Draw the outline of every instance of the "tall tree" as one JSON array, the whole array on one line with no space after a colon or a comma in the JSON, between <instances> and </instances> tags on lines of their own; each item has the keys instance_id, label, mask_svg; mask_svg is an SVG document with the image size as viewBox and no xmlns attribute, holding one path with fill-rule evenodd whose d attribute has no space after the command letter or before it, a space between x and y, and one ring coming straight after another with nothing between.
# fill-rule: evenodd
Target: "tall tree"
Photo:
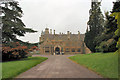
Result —
<instances>
[{"instance_id":1,"label":"tall tree","mask_svg":"<svg viewBox=\"0 0 120 80\"><path fill-rule=\"evenodd\" d=\"M106 18L105 22L104 31L101 33L103 34L101 34L95 38L95 40L97 44L96 49L97 51L108 52L115 52L119 47L120 49L120 40L119 42L118 39L120 36L119 24L120 26L119 22L120 24L120 1L118 2L114 2L113 8L111 12L111 15L109 15L109 12L106 12ZM117 43L117 48L116 46ZM118 41L118 44L117 42Z\"/></svg>"},{"instance_id":2,"label":"tall tree","mask_svg":"<svg viewBox=\"0 0 120 80\"><path fill-rule=\"evenodd\" d=\"M37 32L29 28L25 28L25 24L22 22L21 18L23 14L23 12L21 8L19 6L18 2L10 2L8 3L2 4L1 6L3 11L2 22L3 23L2 30L2 43L7 44L9 44L9 42L15 42L13 41L17 40L17 36L24 36L24 34L28 32L30 33Z\"/></svg>"},{"instance_id":3,"label":"tall tree","mask_svg":"<svg viewBox=\"0 0 120 80\"><path fill-rule=\"evenodd\" d=\"M105 52L115 52L117 50L116 46L117 42L116 41L116 37L114 33L117 29L117 26L115 18L109 15L109 12L106 12L105 14L106 16L104 30L102 33L95 38L95 41L97 45L96 47L96 51Z\"/></svg>"},{"instance_id":4,"label":"tall tree","mask_svg":"<svg viewBox=\"0 0 120 80\"><path fill-rule=\"evenodd\" d=\"M117 37L117 42L118 40L117 45L117 47L120 54L120 1L118 0L118 2L114 2L114 6L113 7L111 16L115 17L115 18L117 21L117 31L116 29L115 34Z\"/></svg>"},{"instance_id":5,"label":"tall tree","mask_svg":"<svg viewBox=\"0 0 120 80\"><path fill-rule=\"evenodd\" d=\"M91 29L85 33L85 40L84 40L86 44L87 47L93 52L97 51L95 50L96 44L94 41L95 37L103 31L104 19L104 17L102 13L100 8L101 4L101 2L92 2L90 12L89 10L90 15L89 20L87 24L89 25L89 29Z\"/></svg>"},{"instance_id":6,"label":"tall tree","mask_svg":"<svg viewBox=\"0 0 120 80\"><path fill-rule=\"evenodd\" d=\"M21 41L17 39L17 36L24 36L28 31L28 33L32 33L36 32L36 31L29 28L26 28L25 24L22 22L21 18L23 14L23 12L21 8L19 7L19 3L15 1L13 2L4 3L1 5L0 6L2 9L2 23L3 25L1 29L0 27L0 29L2 32L2 59L5 60L11 60L25 58L27 57L28 51L27 53L28 49L27 46L23 46L23 45L19 43Z\"/></svg>"}]
</instances>

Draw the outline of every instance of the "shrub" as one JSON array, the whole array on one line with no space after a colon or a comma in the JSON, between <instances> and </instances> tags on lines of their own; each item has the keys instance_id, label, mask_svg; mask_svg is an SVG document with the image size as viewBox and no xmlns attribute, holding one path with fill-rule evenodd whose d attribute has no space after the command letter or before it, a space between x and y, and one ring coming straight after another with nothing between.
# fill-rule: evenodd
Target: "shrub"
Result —
<instances>
[{"instance_id":1,"label":"shrub","mask_svg":"<svg viewBox=\"0 0 120 80\"><path fill-rule=\"evenodd\" d=\"M99 46L96 46L96 51L99 52L104 52L104 53L108 52L112 52L116 51L116 41L113 39L109 39L109 40L101 42Z\"/></svg>"},{"instance_id":2,"label":"shrub","mask_svg":"<svg viewBox=\"0 0 120 80\"><path fill-rule=\"evenodd\" d=\"M22 46L18 43L20 42L15 42L10 44L12 44L12 46L5 46L3 43L2 50L2 60L5 61L11 60L15 60L23 58L26 58L28 53L28 49L27 46Z\"/></svg>"}]
</instances>

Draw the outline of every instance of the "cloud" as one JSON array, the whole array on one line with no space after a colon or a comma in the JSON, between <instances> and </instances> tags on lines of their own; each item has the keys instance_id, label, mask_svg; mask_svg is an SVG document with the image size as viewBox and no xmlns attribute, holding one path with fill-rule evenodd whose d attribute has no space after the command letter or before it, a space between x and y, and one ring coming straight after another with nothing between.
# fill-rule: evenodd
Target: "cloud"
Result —
<instances>
[{"instance_id":1,"label":"cloud","mask_svg":"<svg viewBox=\"0 0 120 80\"><path fill-rule=\"evenodd\" d=\"M20 39L24 41L37 42L39 41L39 39L41 31L45 29L45 27L48 27L52 29L55 29L57 33L61 32L66 33L68 29L69 30L73 33L77 33L79 30L81 33L85 33L87 24L87 22L89 19L89 9L91 8L91 4L90 0L58 0L20 0L20 6L21 6L24 13L24 15L22 19L26 26L27 27L34 28L32 29L38 30L38 33L32 34L26 34L26 36L24 37L20 37ZM112 7L112 1L114 0L103 0L102 5L102 10L110 10Z\"/></svg>"}]
</instances>

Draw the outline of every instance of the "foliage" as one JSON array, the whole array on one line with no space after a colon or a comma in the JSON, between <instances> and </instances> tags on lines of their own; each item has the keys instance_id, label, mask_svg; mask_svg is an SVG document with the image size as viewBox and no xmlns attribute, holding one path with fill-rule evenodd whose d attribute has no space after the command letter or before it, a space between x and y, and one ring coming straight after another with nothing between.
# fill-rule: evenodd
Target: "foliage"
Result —
<instances>
[{"instance_id":1,"label":"foliage","mask_svg":"<svg viewBox=\"0 0 120 80\"><path fill-rule=\"evenodd\" d=\"M117 46L120 52L120 0L119 2L115 2L114 5L114 6L111 16L114 16L117 21L117 25L118 29L115 31L115 35L119 37L117 44Z\"/></svg>"},{"instance_id":2,"label":"foliage","mask_svg":"<svg viewBox=\"0 0 120 80\"><path fill-rule=\"evenodd\" d=\"M110 39L106 41L102 41L99 46L96 46L96 51L98 52L102 52L107 53L108 52L112 52L116 51L116 41L114 39Z\"/></svg>"},{"instance_id":3,"label":"foliage","mask_svg":"<svg viewBox=\"0 0 120 80\"><path fill-rule=\"evenodd\" d=\"M37 46L34 46L30 48L29 51L39 50Z\"/></svg>"},{"instance_id":4,"label":"foliage","mask_svg":"<svg viewBox=\"0 0 120 80\"><path fill-rule=\"evenodd\" d=\"M100 8L101 2L92 2L92 6L91 4L92 9L90 9L90 15L88 23L90 31L88 31L88 28L85 34L85 40L84 40L86 44L87 47L93 52L97 51L95 50L96 44L94 41L95 37L99 35L97 34L99 34L103 31L104 19L103 15Z\"/></svg>"},{"instance_id":5,"label":"foliage","mask_svg":"<svg viewBox=\"0 0 120 80\"><path fill-rule=\"evenodd\" d=\"M30 49L32 49L30 48L34 46L39 47L37 46L43 42L34 43L24 42L20 40L17 39L16 42L18 42L23 46L27 46L29 50Z\"/></svg>"},{"instance_id":6,"label":"foliage","mask_svg":"<svg viewBox=\"0 0 120 80\"><path fill-rule=\"evenodd\" d=\"M14 46L9 46L11 47L3 45L2 48L2 60L4 61L8 60L12 60L24 58L28 57L26 56L28 53L27 46L22 46L17 42L15 43L10 43Z\"/></svg>"},{"instance_id":7,"label":"foliage","mask_svg":"<svg viewBox=\"0 0 120 80\"><path fill-rule=\"evenodd\" d=\"M90 28L90 31L88 31L88 28L85 35L85 42L89 49L90 48L91 51L93 49L94 50L95 49L95 51L97 51L97 52L113 52L116 51L119 48L119 50L118 51L120 52L120 27L119 27L120 26L120 1L119 2L114 2L114 5L112 11L111 11L111 14L109 14L109 12L107 12L105 14L106 19L104 24L102 24L104 26L104 29L102 31L100 29L101 33L98 34L96 33L97 30L93 26L91 27L90 23L92 24L93 21L93 25L96 25L96 23L94 22L94 20L92 21L92 19L89 20L88 24ZM90 22L91 20L92 22ZM93 27L94 29L92 29ZM92 32L92 30L94 31ZM116 46L116 45L118 45ZM91 17L91 16L90 16ZM94 19L94 18L93 18Z\"/></svg>"},{"instance_id":8,"label":"foliage","mask_svg":"<svg viewBox=\"0 0 120 80\"><path fill-rule=\"evenodd\" d=\"M101 43L100 44L99 48L97 45L96 50L97 52L101 51L102 52L107 52L108 50L108 45L106 44L109 44L105 41L104 41Z\"/></svg>"},{"instance_id":9,"label":"foliage","mask_svg":"<svg viewBox=\"0 0 120 80\"><path fill-rule=\"evenodd\" d=\"M19 8L19 3L15 1L14 2L2 3L2 5L0 5L0 6L2 10L2 21L3 25L1 29L0 30L1 32L2 30L2 36L1 40L3 45L2 53L4 54L2 54L3 60L11 60L16 59L25 58L28 53L27 50L28 52L28 47L25 45L17 43L17 42L21 41L17 39L17 36L23 36L27 33L32 33L36 32L36 31L29 28L24 28L26 27L24 23L22 22L21 18L23 14L23 12L21 8L20 6Z\"/></svg>"},{"instance_id":10,"label":"foliage","mask_svg":"<svg viewBox=\"0 0 120 80\"><path fill-rule=\"evenodd\" d=\"M118 78L118 54L110 53L102 54L104 53L95 53L91 54L84 54L72 56L71 55L70 59L75 61L79 64L84 66L87 67L87 68L92 70L103 76L105 78Z\"/></svg>"},{"instance_id":11,"label":"foliage","mask_svg":"<svg viewBox=\"0 0 120 80\"><path fill-rule=\"evenodd\" d=\"M3 24L2 31L2 43L6 44L15 40L16 38L17 40L16 36L24 36L24 34L28 32L30 33L37 32L29 28L25 28L25 26L21 19L20 19L22 16L23 12L21 8L20 8L18 3L16 2L8 2L10 3L3 4L2 8L3 12L2 20Z\"/></svg>"},{"instance_id":12,"label":"foliage","mask_svg":"<svg viewBox=\"0 0 120 80\"><path fill-rule=\"evenodd\" d=\"M29 48L23 44L21 44L18 42L13 42L9 43L12 45L10 47L8 43L8 45L3 45L2 47L2 52L1 50L2 54L3 59L2 57L3 61L9 60L13 60L17 59L26 58L26 57L32 55L28 52L31 52L35 50L39 50L38 47L33 45Z\"/></svg>"},{"instance_id":13,"label":"foliage","mask_svg":"<svg viewBox=\"0 0 120 80\"><path fill-rule=\"evenodd\" d=\"M109 15L107 11L106 16L106 20L105 29L103 33L102 32L103 35L96 37L99 38L95 40L98 42L101 42L97 44L99 45L95 48L98 48L98 46L101 50L102 51L106 48L107 48L107 52L111 52L112 50L112 52L117 50L117 48L118 48L120 52L120 1L118 2L114 2L114 5L110 15ZM110 45L111 43L110 48L108 44L106 47L102 47L102 44L105 45L107 44L103 42L106 42L104 41L108 42L109 40L113 39L114 42L109 42ZM102 36L106 36L103 38L100 36ZM107 36L109 36L109 37L105 37Z\"/></svg>"},{"instance_id":14,"label":"foliage","mask_svg":"<svg viewBox=\"0 0 120 80\"><path fill-rule=\"evenodd\" d=\"M37 65L38 64L39 64L47 59L48 58L42 57L30 57L28 58L27 58L17 61L3 62L2 65L2 78L11 78L15 77L21 73L26 71L31 68Z\"/></svg>"},{"instance_id":15,"label":"foliage","mask_svg":"<svg viewBox=\"0 0 120 80\"><path fill-rule=\"evenodd\" d=\"M37 48L37 46L33 46L32 48L31 46L31 49L36 50Z\"/></svg>"},{"instance_id":16,"label":"foliage","mask_svg":"<svg viewBox=\"0 0 120 80\"><path fill-rule=\"evenodd\" d=\"M110 12L107 12L105 13L106 17L105 24L103 32L96 37L94 41L97 45L96 44L96 48L95 48L97 52L114 52L118 49L116 47L117 41L116 40L117 38L114 33L117 29L117 26L115 18L110 16L109 13Z\"/></svg>"},{"instance_id":17,"label":"foliage","mask_svg":"<svg viewBox=\"0 0 120 80\"><path fill-rule=\"evenodd\" d=\"M117 31L116 29L115 34L118 38L117 43L117 47L120 54L120 1L117 2L114 2L114 5L111 16L114 16L117 21Z\"/></svg>"},{"instance_id":18,"label":"foliage","mask_svg":"<svg viewBox=\"0 0 120 80\"><path fill-rule=\"evenodd\" d=\"M120 51L120 1L118 2L114 2L113 8L110 15L109 12L107 12L105 13L106 17L104 30L101 34L96 37L94 42L97 43L96 48L97 51L106 52L115 52L118 48L119 50L117 51Z\"/></svg>"}]
</instances>

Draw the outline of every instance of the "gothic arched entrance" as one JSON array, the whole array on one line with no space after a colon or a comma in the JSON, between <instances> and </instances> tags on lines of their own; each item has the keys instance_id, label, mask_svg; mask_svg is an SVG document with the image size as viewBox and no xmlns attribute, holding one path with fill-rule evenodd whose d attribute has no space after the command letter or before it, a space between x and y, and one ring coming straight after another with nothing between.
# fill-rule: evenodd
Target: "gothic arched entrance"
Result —
<instances>
[{"instance_id":1,"label":"gothic arched entrance","mask_svg":"<svg viewBox=\"0 0 120 80\"><path fill-rule=\"evenodd\" d=\"M57 45L55 46L54 47L54 55L60 55L61 53L61 46Z\"/></svg>"},{"instance_id":2,"label":"gothic arched entrance","mask_svg":"<svg viewBox=\"0 0 120 80\"><path fill-rule=\"evenodd\" d=\"M60 48L58 47L55 48L55 53L56 55L60 55Z\"/></svg>"}]
</instances>

